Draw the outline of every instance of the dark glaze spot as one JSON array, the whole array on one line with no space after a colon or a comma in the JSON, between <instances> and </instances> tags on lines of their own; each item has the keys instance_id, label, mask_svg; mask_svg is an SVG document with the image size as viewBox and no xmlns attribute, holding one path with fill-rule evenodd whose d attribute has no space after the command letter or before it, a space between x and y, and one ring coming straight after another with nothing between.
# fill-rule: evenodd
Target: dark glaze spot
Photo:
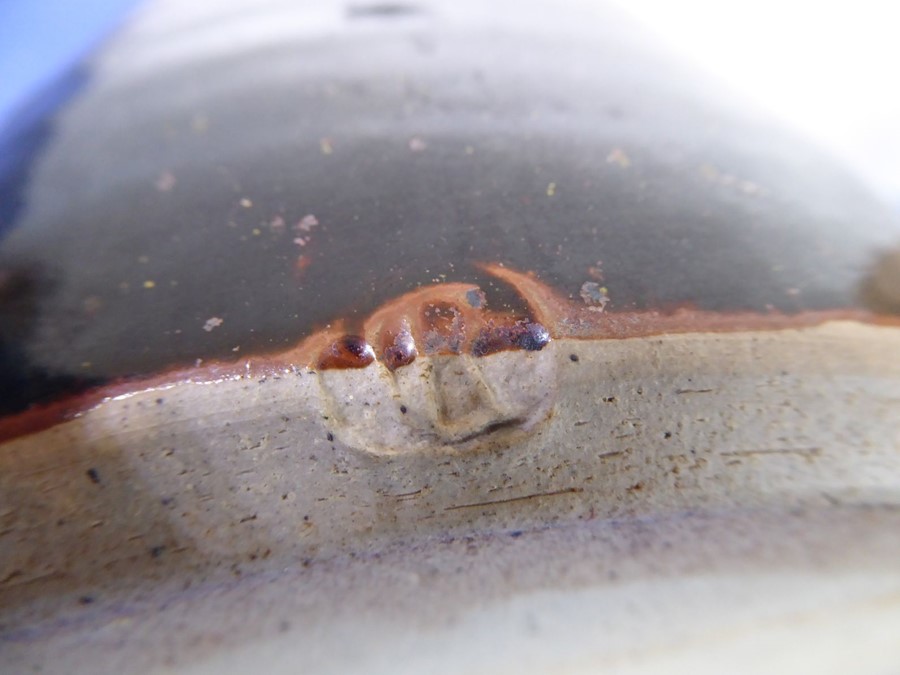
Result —
<instances>
[{"instance_id":1,"label":"dark glaze spot","mask_svg":"<svg viewBox=\"0 0 900 675\"><path fill-rule=\"evenodd\" d=\"M524 329L518 340L518 345L527 351L539 351L550 342L550 335L546 328L537 323L526 323Z\"/></svg>"},{"instance_id":2,"label":"dark glaze spot","mask_svg":"<svg viewBox=\"0 0 900 675\"><path fill-rule=\"evenodd\" d=\"M483 328L473 342L471 350L472 354L479 357L510 349L515 345L515 338L512 333L515 327L490 325L490 326Z\"/></svg>"},{"instance_id":3,"label":"dark glaze spot","mask_svg":"<svg viewBox=\"0 0 900 675\"><path fill-rule=\"evenodd\" d=\"M386 366L391 371L403 366L408 365L414 361L418 354L418 350L412 337L408 331L403 331L395 336L389 345L384 350L383 355L383 359Z\"/></svg>"},{"instance_id":4,"label":"dark glaze spot","mask_svg":"<svg viewBox=\"0 0 900 675\"><path fill-rule=\"evenodd\" d=\"M346 335L337 340L322 352L317 365L318 369L341 368L359 368L366 367L374 361L375 357L374 351L364 338L354 335Z\"/></svg>"},{"instance_id":5,"label":"dark glaze spot","mask_svg":"<svg viewBox=\"0 0 900 675\"><path fill-rule=\"evenodd\" d=\"M92 483L97 484L101 483L99 473L96 468L91 468L86 471L86 474Z\"/></svg>"},{"instance_id":6,"label":"dark glaze spot","mask_svg":"<svg viewBox=\"0 0 900 675\"><path fill-rule=\"evenodd\" d=\"M499 326L493 325L484 328L473 342L471 352L474 356L484 356L501 351L516 349L523 349L527 351L539 351L550 341L549 332L539 324L519 321L510 326L503 325Z\"/></svg>"}]
</instances>

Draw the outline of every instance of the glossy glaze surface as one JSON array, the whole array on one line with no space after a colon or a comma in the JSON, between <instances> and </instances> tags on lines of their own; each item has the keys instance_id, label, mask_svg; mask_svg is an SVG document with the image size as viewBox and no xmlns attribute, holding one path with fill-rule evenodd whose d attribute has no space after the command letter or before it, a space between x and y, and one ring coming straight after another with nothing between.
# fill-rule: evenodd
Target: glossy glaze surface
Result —
<instances>
[{"instance_id":1,"label":"glossy glaze surface","mask_svg":"<svg viewBox=\"0 0 900 675\"><path fill-rule=\"evenodd\" d=\"M616 14L576 4L547 25L538 11L499 4L492 11L437 3L386 12L319 3L275 10L284 28L227 48L209 37L240 34L251 17L236 14L207 31L177 22L133 26L81 69L80 86L65 104L4 138L5 148L18 148L0 179L0 341L7 412L114 378L141 375L205 360L281 351L335 320L360 320L380 305L421 285L442 282L492 284L474 262L495 261L535 273L565 298L606 289L610 314L687 307L718 312L794 312L851 308L875 252L898 232L897 224L837 165L721 94L716 86L670 64ZM522 309L513 294L495 304Z\"/></svg>"}]
</instances>

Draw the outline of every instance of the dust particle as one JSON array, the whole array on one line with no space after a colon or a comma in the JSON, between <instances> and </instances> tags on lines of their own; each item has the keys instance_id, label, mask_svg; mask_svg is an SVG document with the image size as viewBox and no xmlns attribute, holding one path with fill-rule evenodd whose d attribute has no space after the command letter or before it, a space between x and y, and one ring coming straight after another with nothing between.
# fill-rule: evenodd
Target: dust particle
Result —
<instances>
[{"instance_id":1,"label":"dust particle","mask_svg":"<svg viewBox=\"0 0 900 675\"><path fill-rule=\"evenodd\" d=\"M223 319L214 316L206 320L205 324L203 326L203 331L210 332L219 326L223 324Z\"/></svg>"},{"instance_id":2,"label":"dust particle","mask_svg":"<svg viewBox=\"0 0 900 675\"><path fill-rule=\"evenodd\" d=\"M592 310L602 312L609 301L608 292L607 288L599 285L597 282L588 281L583 284L580 290L579 294L583 301Z\"/></svg>"},{"instance_id":3,"label":"dust particle","mask_svg":"<svg viewBox=\"0 0 900 675\"><path fill-rule=\"evenodd\" d=\"M295 230L299 231L310 232L314 228L320 224L316 216L312 214L307 214L300 219L294 227Z\"/></svg>"}]
</instances>

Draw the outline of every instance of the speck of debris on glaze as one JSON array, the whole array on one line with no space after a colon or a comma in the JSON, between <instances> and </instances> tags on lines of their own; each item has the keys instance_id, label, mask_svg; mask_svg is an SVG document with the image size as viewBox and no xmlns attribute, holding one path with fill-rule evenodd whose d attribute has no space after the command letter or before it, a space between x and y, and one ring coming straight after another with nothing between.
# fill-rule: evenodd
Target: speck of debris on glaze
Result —
<instances>
[{"instance_id":1,"label":"speck of debris on glaze","mask_svg":"<svg viewBox=\"0 0 900 675\"><path fill-rule=\"evenodd\" d=\"M581 287L579 294L584 303L596 311L603 311L609 302L608 290L597 282L587 281Z\"/></svg>"},{"instance_id":2,"label":"speck of debris on glaze","mask_svg":"<svg viewBox=\"0 0 900 675\"><path fill-rule=\"evenodd\" d=\"M202 327L204 331L209 332L222 325L223 319L214 316L206 320L206 321Z\"/></svg>"}]
</instances>

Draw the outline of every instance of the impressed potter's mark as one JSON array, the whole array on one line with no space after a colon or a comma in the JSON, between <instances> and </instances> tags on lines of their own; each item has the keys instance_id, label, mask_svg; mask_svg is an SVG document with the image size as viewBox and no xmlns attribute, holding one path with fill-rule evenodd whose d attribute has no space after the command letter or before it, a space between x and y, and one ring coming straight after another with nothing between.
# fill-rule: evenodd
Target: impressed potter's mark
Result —
<instances>
[{"instance_id":1,"label":"impressed potter's mark","mask_svg":"<svg viewBox=\"0 0 900 675\"><path fill-rule=\"evenodd\" d=\"M500 443L529 432L549 416L556 395L556 375L554 355L543 350L550 340L549 330L535 320L488 311L484 293L472 284L453 283L426 287L410 292L380 308L366 321L361 335L326 338L316 361L328 419L335 435L353 448L378 454L398 454L435 448L467 450L489 443ZM323 342L323 333L309 339L310 345Z\"/></svg>"},{"instance_id":2,"label":"impressed potter's mark","mask_svg":"<svg viewBox=\"0 0 900 675\"><path fill-rule=\"evenodd\" d=\"M170 370L146 379L115 382L0 419L0 443L81 417L83 425L90 425L94 409L115 404L145 392L157 397L159 391L201 385L315 373L325 399L315 403L332 426L331 433L354 448L377 454L394 454L441 448L458 451L486 445L505 445L530 432L551 413L556 395L556 364L551 351L545 348L551 338L586 340L624 339L678 333L756 331L805 328L836 320L898 326L900 318L853 308L803 312L791 315L774 312L714 312L685 308L669 311L600 311L559 294L532 274L525 274L497 264L483 264L478 267L512 287L527 303L528 318L488 310L484 294L476 285L457 283L440 284L412 291L378 309L363 325L349 331L341 320L284 351L233 362L209 361L191 368Z\"/></svg>"}]
</instances>

